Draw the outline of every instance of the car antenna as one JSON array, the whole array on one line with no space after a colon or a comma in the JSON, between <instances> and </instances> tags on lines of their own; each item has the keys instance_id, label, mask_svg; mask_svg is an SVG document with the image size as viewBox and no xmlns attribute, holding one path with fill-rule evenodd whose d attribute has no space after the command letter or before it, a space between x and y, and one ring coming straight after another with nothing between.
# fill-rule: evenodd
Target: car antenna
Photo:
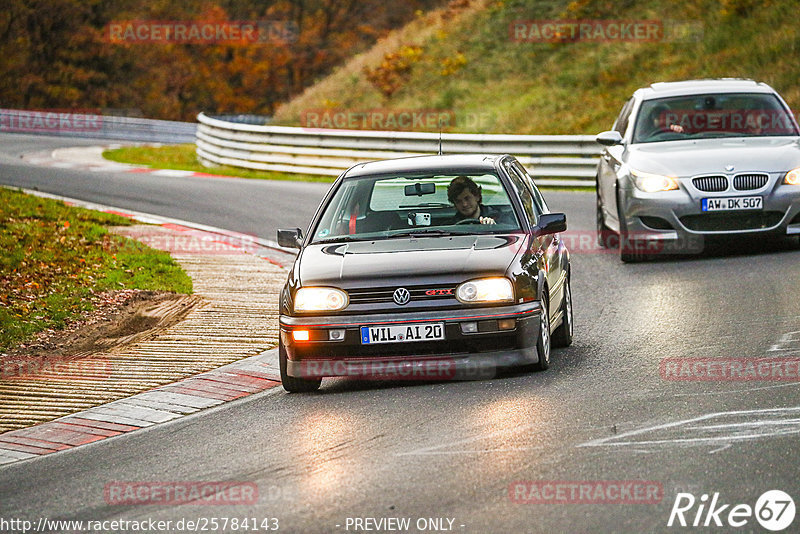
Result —
<instances>
[{"instance_id":1,"label":"car antenna","mask_svg":"<svg viewBox=\"0 0 800 534\"><path fill-rule=\"evenodd\" d=\"M439 134L438 155L442 157L442 122L440 118L439 123Z\"/></svg>"}]
</instances>

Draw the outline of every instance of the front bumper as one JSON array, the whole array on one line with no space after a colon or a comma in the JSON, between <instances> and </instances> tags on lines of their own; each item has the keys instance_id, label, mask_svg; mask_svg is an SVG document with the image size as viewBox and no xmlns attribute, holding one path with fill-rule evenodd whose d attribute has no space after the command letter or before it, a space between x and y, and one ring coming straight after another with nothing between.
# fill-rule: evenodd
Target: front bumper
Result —
<instances>
[{"instance_id":1,"label":"front bumper","mask_svg":"<svg viewBox=\"0 0 800 534\"><path fill-rule=\"evenodd\" d=\"M632 186L621 190L621 212L625 219L625 226L631 239L661 242L660 249L667 251L674 248L676 252L702 252L705 238L714 237L767 234L780 235L800 235L800 187L781 184L783 175L776 173L771 175L766 185L760 189L747 191L731 190L720 192L706 192L695 189L690 178L680 179L680 190L652 193L645 193ZM740 210L709 213L701 211L702 198L752 197L759 196L763 198L763 208L759 210Z\"/></svg>"},{"instance_id":2,"label":"front bumper","mask_svg":"<svg viewBox=\"0 0 800 534\"><path fill-rule=\"evenodd\" d=\"M540 302L535 301L516 305L437 311L306 317L280 316L280 337L286 356L286 372L290 377L309 378L332 376L353 376L362 378L426 380L435 379L481 379L493 376L498 368L533 364L539 361L536 349L542 308ZM397 343L362 344L360 328L365 326L414 324L443 323L445 339L437 341L420 341ZM310 341L295 341L293 334L294 330L308 330ZM476 323L477 331L468 334L461 330L464 323ZM499 329L500 322L513 319L513 329ZM334 329L344 333L340 340L329 340Z\"/></svg>"}]
</instances>

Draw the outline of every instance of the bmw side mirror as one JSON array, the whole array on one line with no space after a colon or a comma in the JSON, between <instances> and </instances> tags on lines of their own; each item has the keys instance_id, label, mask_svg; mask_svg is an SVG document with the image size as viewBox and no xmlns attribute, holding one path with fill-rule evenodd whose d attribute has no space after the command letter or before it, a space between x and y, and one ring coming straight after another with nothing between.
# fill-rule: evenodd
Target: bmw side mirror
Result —
<instances>
[{"instance_id":1,"label":"bmw side mirror","mask_svg":"<svg viewBox=\"0 0 800 534\"><path fill-rule=\"evenodd\" d=\"M618 131L613 130L603 132L597 135L595 139L597 143L606 146L611 146L623 144L623 139L621 135Z\"/></svg>"},{"instance_id":2,"label":"bmw side mirror","mask_svg":"<svg viewBox=\"0 0 800 534\"><path fill-rule=\"evenodd\" d=\"M534 232L538 235L552 234L567 231L566 215L563 213L548 213L540 216L538 223L534 229Z\"/></svg>"},{"instance_id":3,"label":"bmw side mirror","mask_svg":"<svg viewBox=\"0 0 800 534\"><path fill-rule=\"evenodd\" d=\"M294 228L292 229L278 229L277 236L278 243L281 247L292 248L301 248L303 240L302 237L302 232L300 228Z\"/></svg>"}]
</instances>

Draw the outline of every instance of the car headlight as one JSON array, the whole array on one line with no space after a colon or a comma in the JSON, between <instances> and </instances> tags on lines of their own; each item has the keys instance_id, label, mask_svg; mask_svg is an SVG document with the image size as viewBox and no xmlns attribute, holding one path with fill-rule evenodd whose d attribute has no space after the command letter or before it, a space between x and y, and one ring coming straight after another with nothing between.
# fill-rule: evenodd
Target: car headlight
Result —
<instances>
[{"instance_id":1,"label":"car headlight","mask_svg":"<svg viewBox=\"0 0 800 534\"><path fill-rule=\"evenodd\" d=\"M676 190L679 188L677 179L673 177L643 172L631 169L631 173L634 178L634 183L636 187L642 191L650 193L663 191Z\"/></svg>"},{"instance_id":2,"label":"car headlight","mask_svg":"<svg viewBox=\"0 0 800 534\"><path fill-rule=\"evenodd\" d=\"M349 301L347 293L341 290L335 288L315 287L304 287L297 290L295 295L294 308L296 312L302 312L337 311L343 309L348 305Z\"/></svg>"},{"instance_id":3,"label":"car headlight","mask_svg":"<svg viewBox=\"0 0 800 534\"><path fill-rule=\"evenodd\" d=\"M784 184L793 185L800 185L800 167L799 167L792 170L787 173L784 179Z\"/></svg>"},{"instance_id":4,"label":"car headlight","mask_svg":"<svg viewBox=\"0 0 800 534\"><path fill-rule=\"evenodd\" d=\"M465 303L496 302L513 302L513 287L511 281L506 278L497 277L472 280L459 285L456 290L456 297L460 302Z\"/></svg>"}]
</instances>

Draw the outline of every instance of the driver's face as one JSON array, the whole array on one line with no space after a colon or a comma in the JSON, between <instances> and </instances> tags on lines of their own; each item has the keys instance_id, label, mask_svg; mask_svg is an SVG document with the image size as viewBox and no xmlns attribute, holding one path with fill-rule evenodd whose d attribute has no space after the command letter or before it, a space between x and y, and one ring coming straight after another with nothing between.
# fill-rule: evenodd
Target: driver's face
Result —
<instances>
[{"instance_id":1,"label":"driver's face","mask_svg":"<svg viewBox=\"0 0 800 534\"><path fill-rule=\"evenodd\" d=\"M454 204L458 212L463 216L469 218L479 218L480 212L479 204L481 199L480 195L474 195L466 188L459 196L455 198Z\"/></svg>"}]
</instances>

